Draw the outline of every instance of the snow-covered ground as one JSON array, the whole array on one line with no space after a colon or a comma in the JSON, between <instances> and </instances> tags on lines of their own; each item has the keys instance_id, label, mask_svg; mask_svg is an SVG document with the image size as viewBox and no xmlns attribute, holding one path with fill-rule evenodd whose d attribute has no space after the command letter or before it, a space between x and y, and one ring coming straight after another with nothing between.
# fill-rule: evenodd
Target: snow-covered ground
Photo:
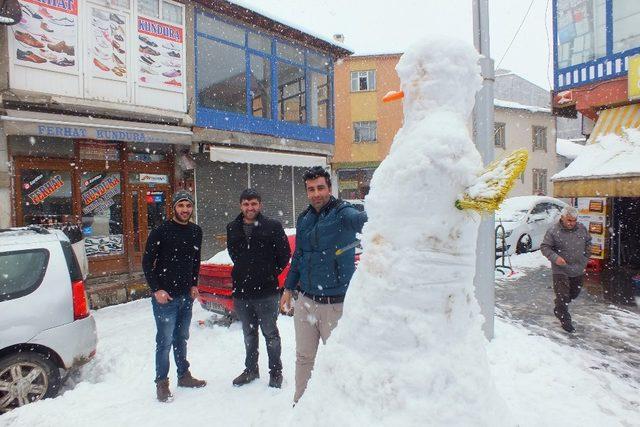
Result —
<instances>
[{"instance_id":1,"label":"snow-covered ground","mask_svg":"<svg viewBox=\"0 0 640 427\"><path fill-rule=\"evenodd\" d=\"M281 390L269 388L264 345L261 338L261 380L240 388L234 388L230 382L243 368L244 352L241 330L237 322L230 327L199 328L196 322L209 316L201 307L195 306L189 349L192 373L209 381L207 387L199 390L179 389L175 387L175 378L171 379L175 400L168 405L155 401L154 370L154 338L155 330L150 301L147 299L94 311L100 338L97 357L83 368L74 388L69 388L60 397L31 404L0 417L0 425L21 426L138 426L176 425L207 426L223 424L234 426L289 426L296 409L291 406L295 352L293 323L291 318L281 317L279 321L283 345L283 358L285 381ZM514 322L497 317L495 339L486 345L494 383L520 426L640 426L640 385L631 378L624 378L600 368L605 361L598 353L557 343ZM537 254L533 253L514 261L530 265ZM344 425L358 424L351 413L344 413ZM311 389L302 399L314 399ZM425 413L425 425L429 425L429 414ZM175 375L175 368L172 364L171 376ZM451 405L465 405L462 401Z\"/></svg>"}]
</instances>

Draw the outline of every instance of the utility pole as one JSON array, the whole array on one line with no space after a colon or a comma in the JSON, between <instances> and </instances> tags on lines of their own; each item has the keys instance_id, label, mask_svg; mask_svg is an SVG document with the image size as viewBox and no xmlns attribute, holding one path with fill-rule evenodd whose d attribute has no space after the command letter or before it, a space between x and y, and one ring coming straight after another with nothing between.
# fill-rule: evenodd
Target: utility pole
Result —
<instances>
[{"instance_id":1,"label":"utility pole","mask_svg":"<svg viewBox=\"0 0 640 427\"><path fill-rule=\"evenodd\" d=\"M472 0L474 46L482 56L480 62L483 84L482 88L476 95L476 102L473 114L473 135L476 146L482 157L485 166L494 160L494 101L493 86L495 77L494 62L490 56L489 25L489 17L488 0ZM495 279L495 221L493 215L483 215L479 229L476 251L476 273L474 279L475 293L484 319L483 330L486 338L491 340L494 335Z\"/></svg>"}]
</instances>

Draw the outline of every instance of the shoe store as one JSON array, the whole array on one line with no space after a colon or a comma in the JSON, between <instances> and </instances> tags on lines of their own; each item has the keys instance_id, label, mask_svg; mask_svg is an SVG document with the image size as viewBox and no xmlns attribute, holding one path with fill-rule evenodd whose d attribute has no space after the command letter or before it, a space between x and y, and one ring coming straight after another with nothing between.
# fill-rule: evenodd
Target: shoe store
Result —
<instances>
[{"instance_id":1,"label":"shoe store","mask_svg":"<svg viewBox=\"0 0 640 427\"><path fill-rule=\"evenodd\" d=\"M183 4L167 0L19 0L22 16L19 22L7 28L9 93L2 95L3 110L0 125L6 139L2 138L0 152L6 148L10 178L11 224L17 226L34 224L60 228L76 226L82 230L90 277L139 271L148 232L170 214L170 196L176 188L193 188L193 163L188 155L192 142L191 120L187 113L185 42L185 8Z\"/></svg>"},{"instance_id":2,"label":"shoe store","mask_svg":"<svg viewBox=\"0 0 640 427\"><path fill-rule=\"evenodd\" d=\"M188 152L191 141L191 132L185 128L141 123L134 128L130 122L19 111L11 111L2 118L12 170L13 204L13 224L17 226L38 225L57 228L73 225L81 227L91 275L139 271L148 232L166 219L170 213L170 197L176 188L193 189L193 170L189 162Z\"/></svg>"}]
</instances>

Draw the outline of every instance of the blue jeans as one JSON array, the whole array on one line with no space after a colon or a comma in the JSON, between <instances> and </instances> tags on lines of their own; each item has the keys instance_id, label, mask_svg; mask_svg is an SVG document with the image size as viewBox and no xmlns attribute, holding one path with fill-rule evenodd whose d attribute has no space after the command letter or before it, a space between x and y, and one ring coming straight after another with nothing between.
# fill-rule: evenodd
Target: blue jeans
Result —
<instances>
[{"instance_id":1,"label":"blue jeans","mask_svg":"<svg viewBox=\"0 0 640 427\"><path fill-rule=\"evenodd\" d=\"M159 304L152 295L152 307L157 329L156 340L156 351L155 355L156 367L156 382L167 379L168 377L170 362L169 355L172 345L176 365L178 378L180 378L187 373L190 365L187 359L187 341L189 337L189 328L192 316L192 311L193 301L189 295L176 297L164 304Z\"/></svg>"},{"instance_id":2,"label":"blue jeans","mask_svg":"<svg viewBox=\"0 0 640 427\"><path fill-rule=\"evenodd\" d=\"M279 311L279 294L262 299L250 299L246 300L234 298L234 305L235 311L242 324L246 354L245 363L245 368L249 371L254 372L258 372L259 342L258 328L259 326L265 338L269 362L269 368L271 372L278 372L282 371L281 355L281 341L278 329L276 324Z\"/></svg>"}]
</instances>

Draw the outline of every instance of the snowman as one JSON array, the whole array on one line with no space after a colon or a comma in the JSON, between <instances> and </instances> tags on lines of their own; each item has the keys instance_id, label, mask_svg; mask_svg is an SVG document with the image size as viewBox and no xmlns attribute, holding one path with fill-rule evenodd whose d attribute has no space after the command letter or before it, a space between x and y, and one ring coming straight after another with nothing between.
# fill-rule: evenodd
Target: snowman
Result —
<instances>
[{"instance_id":1,"label":"snowman","mask_svg":"<svg viewBox=\"0 0 640 427\"><path fill-rule=\"evenodd\" d=\"M481 330L483 320L474 293L476 243L480 214L457 208L456 204L470 188L475 188L475 197L482 194L477 182L482 172L482 161L470 137L470 116L481 81L477 52L464 42L446 39L429 39L416 44L402 56L397 66L403 92L404 124L395 137L389 154L376 171L365 204L369 218L362 235L363 255L349 288L343 316L326 346L320 350L307 391L294 410L294 419L306 425L404 425L489 426L512 425L508 411L493 383L485 349L486 341Z\"/></svg>"}]
</instances>

